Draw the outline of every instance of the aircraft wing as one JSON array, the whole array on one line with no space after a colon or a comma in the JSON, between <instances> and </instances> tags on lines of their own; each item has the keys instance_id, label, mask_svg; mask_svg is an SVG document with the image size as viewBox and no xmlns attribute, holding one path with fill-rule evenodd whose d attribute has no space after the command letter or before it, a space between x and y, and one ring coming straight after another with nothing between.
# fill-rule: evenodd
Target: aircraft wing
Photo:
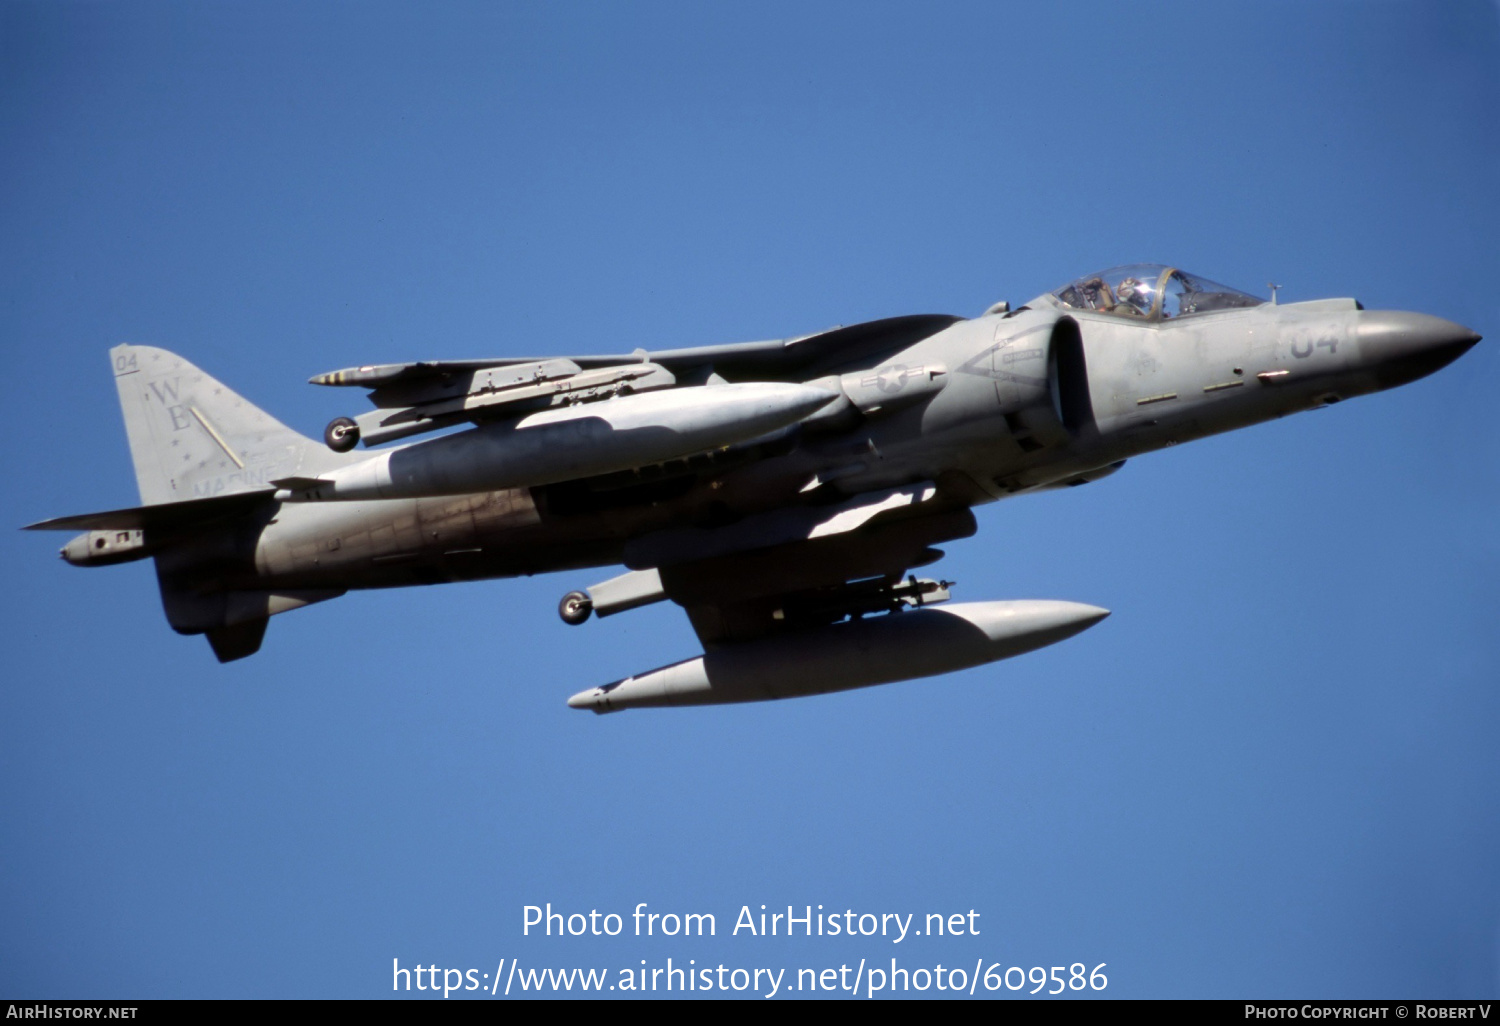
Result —
<instances>
[{"instance_id":1,"label":"aircraft wing","mask_svg":"<svg viewBox=\"0 0 1500 1026\"><path fill-rule=\"evenodd\" d=\"M746 640L890 609L896 604L917 605L946 598L946 584L902 579L910 570L936 562L943 554L933 545L974 534L976 525L972 511L930 482L860 495L839 504L778 510L719 529L685 529L656 532L628 543L625 563L644 574L657 574L661 594L683 606L704 645Z\"/></svg>"},{"instance_id":2,"label":"aircraft wing","mask_svg":"<svg viewBox=\"0 0 1500 1026\"><path fill-rule=\"evenodd\" d=\"M803 382L908 346L961 320L949 315L912 315L868 322L796 338L626 354L420 362L361 366L325 373L310 379L313 384L370 388L368 397L376 409L329 424L328 443L342 451L362 440L367 447L465 423L508 418L543 409L608 399L617 395L708 383Z\"/></svg>"},{"instance_id":3,"label":"aircraft wing","mask_svg":"<svg viewBox=\"0 0 1500 1026\"><path fill-rule=\"evenodd\" d=\"M676 372L709 366L726 381L757 380L807 380L830 368L880 352L904 348L961 320L953 315L921 314L875 320L792 338L653 351L641 349L632 353L554 357L517 357L448 361L427 361L362 366L325 373L309 379L313 384L375 388L468 375L493 368L567 360L586 370L642 362L654 363Z\"/></svg>"}]
</instances>

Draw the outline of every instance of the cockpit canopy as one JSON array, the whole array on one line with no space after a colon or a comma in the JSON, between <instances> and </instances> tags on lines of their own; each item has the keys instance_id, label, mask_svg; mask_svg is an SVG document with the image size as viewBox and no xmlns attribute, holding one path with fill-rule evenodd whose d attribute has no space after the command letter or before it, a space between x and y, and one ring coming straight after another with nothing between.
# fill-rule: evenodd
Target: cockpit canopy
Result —
<instances>
[{"instance_id":1,"label":"cockpit canopy","mask_svg":"<svg viewBox=\"0 0 1500 1026\"><path fill-rule=\"evenodd\" d=\"M1070 308L1154 321L1220 310L1251 307L1263 304L1263 299L1168 266L1153 264L1139 264L1118 267L1077 279L1051 294L1060 302Z\"/></svg>"}]
</instances>

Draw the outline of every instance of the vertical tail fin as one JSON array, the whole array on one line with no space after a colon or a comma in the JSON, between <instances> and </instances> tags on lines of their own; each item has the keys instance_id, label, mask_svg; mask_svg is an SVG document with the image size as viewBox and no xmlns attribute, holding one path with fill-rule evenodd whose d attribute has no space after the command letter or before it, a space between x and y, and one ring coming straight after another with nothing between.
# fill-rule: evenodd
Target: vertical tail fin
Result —
<instances>
[{"instance_id":1,"label":"vertical tail fin","mask_svg":"<svg viewBox=\"0 0 1500 1026\"><path fill-rule=\"evenodd\" d=\"M123 344L109 351L143 506L270 491L272 481L283 477L314 476L338 466L368 458L365 454L340 454L290 429L183 358L163 349ZM155 554L163 605L169 622L180 633L206 633L219 661L239 659L258 651L271 615L342 594L341 590L305 591L227 591L219 589L213 568L252 556L234 550L235 537L220 531L180 539Z\"/></svg>"},{"instance_id":2,"label":"vertical tail fin","mask_svg":"<svg viewBox=\"0 0 1500 1026\"><path fill-rule=\"evenodd\" d=\"M110 353L142 504L149 505L267 489L274 478L312 475L352 460L290 429L183 358L165 350L148 346L118 345Z\"/></svg>"}]
</instances>

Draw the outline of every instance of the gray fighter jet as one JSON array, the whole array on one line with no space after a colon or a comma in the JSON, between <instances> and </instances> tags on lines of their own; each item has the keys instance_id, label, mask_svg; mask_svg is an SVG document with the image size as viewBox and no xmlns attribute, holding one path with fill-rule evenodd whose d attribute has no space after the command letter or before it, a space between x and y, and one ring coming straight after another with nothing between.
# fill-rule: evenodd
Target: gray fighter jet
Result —
<instances>
[{"instance_id":1,"label":"gray fighter jet","mask_svg":"<svg viewBox=\"0 0 1500 1026\"><path fill-rule=\"evenodd\" d=\"M1084 277L1015 309L999 303L974 320L935 314L891 318L789 339L617 355L408 363L353 368L313 377L314 384L367 388L374 410L331 422L321 443L292 431L174 353L126 344L110 351L143 505L33 524L32 529L84 531L61 550L66 562L88 567L154 557L167 621L181 634L205 634L221 662L248 656L260 648L269 616L359 590L624 564L628 572L563 597L559 613L571 625L670 598L686 609L705 654L573 695L570 706L603 712L632 707L751 701L827 692L939 674L1016 655L1073 636L1109 614L1090 604L1039 600L948 603L949 582L914 575L943 556L937 545L975 533L973 507L1021 493L1085 484L1116 472L1130 456L1411 382L1452 362L1480 339L1468 328L1425 314L1365 310L1353 299L1277 304L1170 267L1138 264ZM367 453L352 450L428 435Z\"/></svg>"}]
</instances>

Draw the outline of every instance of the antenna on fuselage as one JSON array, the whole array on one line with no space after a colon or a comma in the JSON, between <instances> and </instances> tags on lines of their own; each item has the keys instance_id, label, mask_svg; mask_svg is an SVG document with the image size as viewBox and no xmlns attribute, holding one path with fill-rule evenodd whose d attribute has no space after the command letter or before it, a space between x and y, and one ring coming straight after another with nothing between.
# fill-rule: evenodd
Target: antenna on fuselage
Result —
<instances>
[{"instance_id":1,"label":"antenna on fuselage","mask_svg":"<svg viewBox=\"0 0 1500 1026\"><path fill-rule=\"evenodd\" d=\"M1281 286L1273 282L1268 281L1267 286L1271 292L1271 305L1277 305L1277 292Z\"/></svg>"}]
</instances>

